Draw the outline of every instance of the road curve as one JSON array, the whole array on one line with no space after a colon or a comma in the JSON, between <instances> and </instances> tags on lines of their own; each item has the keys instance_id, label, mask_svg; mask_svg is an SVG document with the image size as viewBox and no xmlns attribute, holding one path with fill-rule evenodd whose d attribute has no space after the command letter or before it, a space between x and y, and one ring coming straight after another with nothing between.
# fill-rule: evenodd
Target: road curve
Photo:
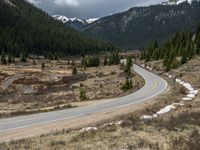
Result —
<instances>
[{"instance_id":1,"label":"road curve","mask_svg":"<svg viewBox=\"0 0 200 150\"><path fill-rule=\"evenodd\" d=\"M123 107L144 101L154 97L158 95L164 91L167 87L167 82L158 76L136 65L133 65L134 69L137 73L143 77L145 81L145 85L139 90L136 92L126 96L118 98L114 98L110 100L102 102L100 101L95 104L76 108L50 112L30 115L17 117L2 119L0 119L0 133L2 134L5 132L17 129L29 127L36 125L45 124L52 122L64 120L68 120L69 119L96 113L105 111L116 108Z\"/></svg>"}]
</instances>

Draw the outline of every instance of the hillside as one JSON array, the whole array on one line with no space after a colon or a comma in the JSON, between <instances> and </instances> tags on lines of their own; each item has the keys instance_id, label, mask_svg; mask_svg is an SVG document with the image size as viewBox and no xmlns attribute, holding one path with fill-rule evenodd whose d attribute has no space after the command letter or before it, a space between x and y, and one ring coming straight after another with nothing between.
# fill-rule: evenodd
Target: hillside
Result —
<instances>
[{"instance_id":1,"label":"hillside","mask_svg":"<svg viewBox=\"0 0 200 150\"><path fill-rule=\"evenodd\" d=\"M150 43L151 41L158 40L158 42L162 42L171 36L175 33L187 29L193 29L199 23L200 17L200 2L195 1L192 3L183 2L178 5L167 5L165 4L161 5L157 5L145 7L138 7L132 8L128 11L103 18L89 25L84 29L84 33L96 37L109 41L118 46L125 49L136 49L144 47Z\"/></svg>"},{"instance_id":2,"label":"hillside","mask_svg":"<svg viewBox=\"0 0 200 150\"><path fill-rule=\"evenodd\" d=\"M77 55L92 53L97 53L101 51L110 51L114 49L112 45L87 37L68 27L68 28L60 22L55 20L41 10L33 6L32 4L28 3L24 0L0 0L0 43L1 47L0 49L0 53L5 52L6 54L10 54L17 57L23 53L28 54L48 55L49 53L53 54L64 55Z\"/></svg>"},{"instance_id":3,"label":"hillside","mask_svg":"<svg viewBox=\"0 0 200 150\"><path fill-rule=\"evenodd\" d=\"M161 64L163 64L162 68L166 70L164 71L170 71L171 69L175 69L182 65L186 63L190 60L194 58L195 55L199 55L200 53L200 27L198 27L195 32L188 32L176 33L175 36L169 39L165 42L159 46L158 47L158 43L156 42L150 45L147 49L143 50L141 55L141 59L145 59L146 62L154 60L163 60Z\"/></svg>"}]
</instances>

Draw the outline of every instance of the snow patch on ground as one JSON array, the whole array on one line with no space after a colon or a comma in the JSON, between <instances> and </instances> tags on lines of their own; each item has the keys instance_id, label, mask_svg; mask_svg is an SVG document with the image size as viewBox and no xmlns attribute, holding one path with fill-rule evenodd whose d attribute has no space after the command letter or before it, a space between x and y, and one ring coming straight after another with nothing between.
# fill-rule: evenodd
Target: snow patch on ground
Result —
<instances>
[{"instance_id":1,"label":"snow patch on ground","mask_svg":"<svg viewBox=\"0 0 200 150\"><path fill-rule=\"evenodd\" d=\"M161 109L159 109L161 110L156 113L159 115L170 112L171 110L177 108L173 105L169 105L165 107Z\"/></svg>"},{"instance_id":2,"label":"snow patch on ground","mask_svg":"<svg viewBox=\"0 0 200 150\"><path fill-rule=\"evenodd\" d=\"M184 101L191 101L192 99L193 98L185 97L181 99Z\"/></svg>"},{"instance_id":3,"label":"snow patch on ground","mask_svg":"<svg viewBox=\"0 0 200 150\"><path fill-rule=\"evenodd\" d=\"M79 131L81 132L83 132L88 131L86 132L91 131L95 131L99 128L95 127L84 127L86 128L83 128Z\"/></svg>"},{"instance_id":4,"label":"snow patch on ground","mask_svg":"<svg viewBox=\"0 0 200 150\"><path fill-rule=\"evenodd\" d=\"M84 132L95 131L99 129L96 127L86 127L82 128L79 132ZM108 126L117 125L121 125L123 122L123 120L116 122L107 123L99 127L100 128Z\"/></svg>"},{"instance_id":5,"label":"snow patch on ground","mask_svg":"<svg viewBox=\"0 0 200 150\"><path fill-rule=\"evenodd\" d=\"M185 104L179 103L174 103L171 105L169 105L161 109L157 112L155 113L157 114L149 115L144 115L140 118L144 120L149 120L155 118L156 118L161 115L169 112L174 109L175 109L179 106L183 106Z\"/></svg>"},{"instance_id":6,"label":"snow patch on ground","mask_svg":"<svg viewBox=\"0 0 200 150\"><path fill-rule=\"evenodd\" d=\"M144 115L140 118L144 120L149 120L155 118L152 116L148 115Z\"/></svg>"},{"instance_id":7,"label":"snow patch on ground","mask_svg":"<svg viewBox=\"0 0 200 150\"><path fill-rule=\"evenodd\" d=\"M190 83L187 83L183 81L180 79L176 78L176 79L174 78L176 77L168 73L164 73L163 75L164 75L170 79L174 79L175 79L175 82L176 82L183 86L188 90L188 95L187 93L186 97L185 97L180 100L185 101L190 101L194 99L198 94L199 91L194 89ZM169 105L161 109L156 114L150 115L144 115L140 118L144 120L148 120L158 117L160 115L167 113L174 109L175 109L179 106L183 106L185 104L181 103L174 103L171 105ZM147 69L152 70L152 68L148 66L144 65L146 64L141 64L140 66Z\"/></svg>"},{"instance_id":8,"label":"snow patch on ground","mask_svg":"<svg viewBox=\"0 0 200 150\"><path fill-rule=\"evenodd\" d=\"M195 96L194 94L188 94L187 97L192 98L196 97Z\"/></svg>"}]
</instances>

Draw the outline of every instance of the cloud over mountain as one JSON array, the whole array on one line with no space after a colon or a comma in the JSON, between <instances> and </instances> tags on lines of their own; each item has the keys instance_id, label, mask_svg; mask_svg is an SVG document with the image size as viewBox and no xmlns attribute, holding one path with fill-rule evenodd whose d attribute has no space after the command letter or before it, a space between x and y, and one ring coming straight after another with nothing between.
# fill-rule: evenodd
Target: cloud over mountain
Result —
<instances>
[{"instance_id":1,"label":"cloud over mountain","mask_svg":"<svg viewBox=\"0 0 200 150\"><path fill-rule=\"evenodd\" d=\"M78 0L55 0L54 3L61 6L66 5L71 7L75 7L79 6L79 4Z\"/></svg>"}]
</instances>

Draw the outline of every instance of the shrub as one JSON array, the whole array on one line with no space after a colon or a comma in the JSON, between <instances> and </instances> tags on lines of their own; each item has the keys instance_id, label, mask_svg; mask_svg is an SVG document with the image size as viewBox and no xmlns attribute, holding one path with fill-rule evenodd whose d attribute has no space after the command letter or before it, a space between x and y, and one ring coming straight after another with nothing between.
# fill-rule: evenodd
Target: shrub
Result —
<instances>
[{"instance_id":1,"label":"shrub","mask_svg":"<svg viewBox=\"0 0 200 150\"><path fill-rule=\"evenodd\" d=\"M86 95L86 91L84 89L80 89L80 100L83 101L87 99Z\"/></svg>"},{"instance_id":2,"label":"shrub","mask_svg":"<svg viewBox=\"0 0 200 150\"><path fill-rule=\"evenodd\" d=\"M187 90L182 86L178 88L178 94L185 94L183 95L187 94Z\"/></svg>"},{"instance_id":3,"label":"shrub","mask_svg":"<svg viewBox=\"0 0 200 150\"><path fill-rule=\"evenodd\" d=\"M73 66L72 75L74 75L78 73L76 66Z\"/></svg>"},{"instance_id":4,"label":"shrub","mask_svg":"<svg viewBox=\"0 0 200 150\"><path fill-rule=\"evenodd\" d=\"M133 84L132 79L129 79L127 78L124 84L123 84L121 89L124 91L126 91L133 88Z\"/></svg>"}]
</instances>

